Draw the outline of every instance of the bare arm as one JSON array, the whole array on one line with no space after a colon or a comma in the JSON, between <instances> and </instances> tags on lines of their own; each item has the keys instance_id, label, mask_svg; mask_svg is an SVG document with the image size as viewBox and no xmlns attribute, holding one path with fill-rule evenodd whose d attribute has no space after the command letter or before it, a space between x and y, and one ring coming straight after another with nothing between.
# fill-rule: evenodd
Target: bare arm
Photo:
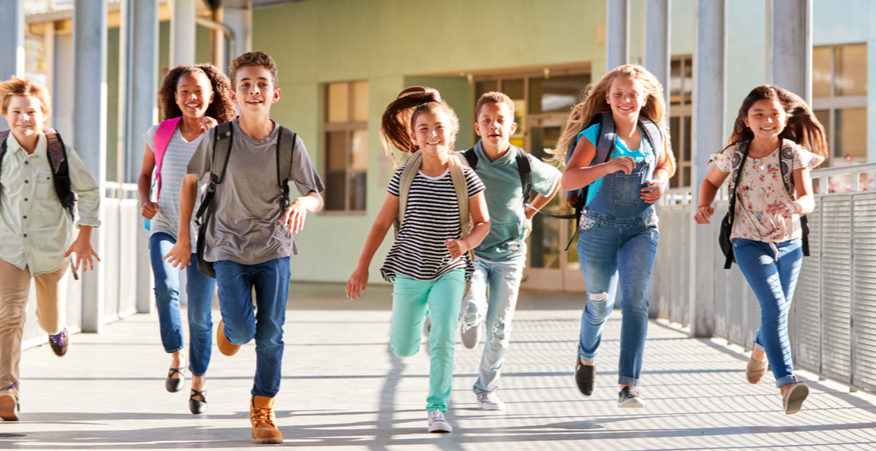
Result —
<instances>
[{"instance_id":1,"label":"bare arm","mask_svg":"<svg viewBox=\"0 0 876 451\"><path fill-rule=\"evenodd\" d=\"M596 148L587 138L581 138L573 151L574 152L562 176L561 181L562 187L567 190L574 190L588 185L601 178L607 174L619 171L629 174L635 166L634 160L629 157L619 157L611 159L607 162L590 166L589 165L596 155Z\"/></svg>"},{"instance_id":2,"label":"bare arm","mask_svg":"<svg viewBox=\"0 0 876 451\"><path fill-rule=\"evenodd\" d=\"M177 237L177 241L165 257L164 255L164 260L168 261L173 267L177 267L181 270L190 263L191 253L191 246L190 225L192 218L193 210L197 193L197 177L193 174L187 174L183 176L180 193L180 208Z\"/></svg>"},{"instance_id":3,"label":"bare arm","mask_svg":"<svg viewBox=\"0 0 876 451\"><path fill-rule=\"evenodd\" d=\"M714 213L714 209L711 205L716 195L718 190L730 173L721 171L718 167L713 167L707 175L700 187L699 198L696 213L694 217L696 223L701 224L710 224L710 218Z\"/></svg>"},{"instance_id":4,"label":"bare arm","mask_svg":"<svg viewBox=\"0 0 876 451\"><path fill-rule=\"evenodd\" d=\"M451 258L456 258L464 254L465 252L478 246L488 234L490 229L490 221L485 198L483 191L470 198L469 207L473 225L471 232L467 235L458 240L450 239L446 240L445 244L449 250Z\"/></svg>"},{"instance_id":5,"label":"bare arm","mask_svg":"<svg viewBox=\"0 0 876 451\"><path fill-rule=\"evenodd\" d=\"M141 216L147 219L151 219L158 212L158 204L150 201L150 194L152 179L152 173L155 166L155 162L153 150L147 144L145 147L140 174L138 178L138 191L141 208Z\"/></svg>"},{"instance_id":6,"label":"bare arm","mask_svg":"<svg viewBox=\"0 0 876 451\"><path fill-rule=\"evenodd\" d=\"M348 298L355 299L361 296L365 289L368 279L368 270L374 255L385 237L394 220L398 214L399 204L399 198L391 194L387 194L384 202L368 234L356 268L348 280L345 291Z\"/></svg>"},{"instance_id":7,"label":"bare arm","mask_svg":"<svg viewBox=\"0 0 876 451\"><path fill-rule=\"evenodd\" d=\"M815 205L812 187L812 182L809 168L801 168L793 171L793 175L795 184L796 200L792 201L777 201L767 207L767 212L786 215L799 214L803 215L810 213L814 210Z\"/></svg>"}]
</instances>

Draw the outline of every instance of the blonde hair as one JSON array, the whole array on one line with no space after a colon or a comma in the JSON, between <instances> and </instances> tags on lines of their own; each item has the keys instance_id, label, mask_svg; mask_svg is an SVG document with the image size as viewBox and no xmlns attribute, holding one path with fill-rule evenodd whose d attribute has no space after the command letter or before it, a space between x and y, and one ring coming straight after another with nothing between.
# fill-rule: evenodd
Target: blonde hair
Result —
<instances>
[{"instance_id":1,"label":"blonde hair","mask_svg":"<svg viewBox=\"0 0 876 451\"><path fill-rule=\"evenodd\" d=\"M439 92L433 88L418 86L414 86L405 89L386 107L381 120L381 134L386 154L390 157L394 167L398 167L392 146L405 153L413 153L420 149L411 139L411 135L417 116L426 112L442 111L446 114L450 122L451 134L451 141L448 146L452 150L456 135L460 128L458 118L453 109L441 99Z\"/></svg>"},{"instance_id":2,"label":"blonde hair","mask_svg":"<svg viewBox=\"0 0 876 451\"><path fill-rule=\"evenodd\" d=\"M611 109L605 99L615 79L621 77L632 79L640 82L647 97L646 102L639 113L656 124L661 130L665 130L665 102L662 85L656 77L642 66L627 64L618 67L608 72L594 85L589 88L584 101L579 103L574 106L567 121L565 128L553 152L556 158L561 164L565 164L567 151L577 136L592 120L597 115L603 113L611 113ZM672 173L674 173L674 160L673 158Z\"/></svg>"},{"instance_id":3,"label":"blonde hair","mask_svg":"<svg viewBox=\"0 0 876 451\"><path fill-rule=\"evenodd\" d=\"M12 97L17 96L31 96L37 98L42 105L42 111L45 116L49 116L51 112L51 98L47 88L41 85L31 81L12 76L10 79L0 83L0 99L2 99L2 104L0 104L0 113L5 116L7 113L9 104Z\"/></svg>"}]
</instances>

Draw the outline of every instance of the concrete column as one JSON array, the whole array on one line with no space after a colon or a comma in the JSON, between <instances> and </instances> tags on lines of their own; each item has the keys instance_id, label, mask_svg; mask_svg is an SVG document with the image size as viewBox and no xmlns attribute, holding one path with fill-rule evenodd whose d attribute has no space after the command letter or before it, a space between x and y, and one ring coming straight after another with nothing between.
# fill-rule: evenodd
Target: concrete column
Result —
<instances>
[{"instance_id":1,"label":"concrete column","mask_svg":"<svg viewBox=\"0 0 876 451\"><path fill-rule=\"evenodd\" d=\"M724 145L725 93L726 37L725 28L725 0L697 0L695 4L695 42L693 58L693 76L694 80L692 128L693 134L693 171L694 207L699 193L699 187L708 172L707 163L710 155L720 150ZM689 282L691 295L690 304L691 335L697 337L708 337L714 334L714 276L711 263L716 259L717 246L713 228L694 225L691 217L691 238L690 243L691 261ZM721 217L714 217L713 222L720 221Z\"/></svg>"},{"instance_id":2,"label":"concrete column","mask_svg":"<svg viewBox=\"0 0 876 451\"><path fill-rule=\"evenodd\" d=\"M606 72L610 71L618 66L628 63L629 59L629 14L630 0L606 0Z\"/></svg>"},{"instance_id":3,"label":"concrete column","mask_svg":"<svg viewBox=\"0 0 876 451\"><path fill-rule=\"evenodd\" d=\"M144 149L142 134L158 120L157 98L158 80L158 4L151 0L124 0L122 7L122 47L123 51L121 74L122 86L120 95L122 122L122 130L125 167L123 182L137 183ZM148 248L149 234L141 225L143 220L138 219L137 235L136 302L136 312L147 313L152 309L151 270Z\"/></svg>"},{"instance_id":4,"label":"concrete column","mask_svg":"<svg viewBox=\"0 0 876 451\"><path fill-rule=\"evenodd\" d=\"M74 0L73 23L74 81L73 104L74 146L99 185L101 195L105 194L107 111L106 107L107 29L107 6L105 0ZM82 276L82 328L84 332L101 332L104 306L104 265L110 262L95 265L95 271L89 271ZM98 227L92 234L92 246L99 255L104 255L106 234ZM101 221L105 224L105 210L102 205L100 215Z\"/></svg>"},{"instance_id":5,"label":"concrete column","mask_svg":"<svg viewBox=\"0 0 876 451\"><path fill-rule=\"evenodd\" d=\"M644 49L643 66L656 76L663 86L666 103L666 117L669 118L669 101L670 59L671 55L670 48L670 0L645 0Z\"/></svg>"},{"instance_id":6,"label":"concrete column","mask_svg":"<svg viewBox=\"0 0 876 451\"><path fill-rule=\"evenodd\" d=\"M767 23L768 48L767 73L767 78L771 84L780 86L797 94L810 104L812 99L812 0L769 0L769 19Z\"/></svg>"},{"instance_id":7,"label":"concrete column","mask_svg":"<svg viewBox=\"0 0 876 451\"><path fill-rule=\"evenodd\" d=\"M196 41L196 0L170 0L172 11L171 9L170 64L171 68L178 65L191 65L196 63L195 47Z\"/></svg>"},{"instance_id":8,"label":"concrete column","mask_svg":"<svg viewBox=\"0 0 876 451\"><path fill-rule=\"evenodd\" d=\"M251 0L228 0L223 2L223 13L222 22L234 32L234 41L231 50L232 54L229 58L233 59L241 54L252 50L252 11ZM221 68L227 72L228 68L227 65Z\"/></svg>"},{"instance_id":9,"label":"concrete column","mask_svg":"<svg viewBox=\"0 0 876 451\"><path fill-rule=\"evenodd\" d=\"M24 76L24 21L23 6L20 0L5 0L0 11L0 21L3 25L0 29L0 42L4 42L4 51L0 53L0 80L6 80L15 75L20 77ZM8 128L4 118L0 116L0 128L4 129Z\"/></svg>"}]
</instances>

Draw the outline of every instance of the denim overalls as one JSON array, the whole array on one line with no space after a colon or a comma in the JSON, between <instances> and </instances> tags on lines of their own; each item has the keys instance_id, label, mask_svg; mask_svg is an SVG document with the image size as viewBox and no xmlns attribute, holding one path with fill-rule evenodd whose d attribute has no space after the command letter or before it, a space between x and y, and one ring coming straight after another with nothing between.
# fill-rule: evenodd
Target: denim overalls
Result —
<instances>
[{"instance_id":1,"label":"denim overalls","mask_svg":"<svg viewBox=\"0 0 876 451\"><path fill-rule=\"evenodd\" d=\"M649 302L647 294L650 276L656 255L658 238L657 221L654 205L645 203L641 198L641 191L651 172L651 160L638 162L630 174L618 172L604 176L596 194L582 213L577 247L579 259L586 284L588 298L582 317L578 352L583 361L592 362L596 359L604 324L614 305L618 282L620 277L622 319L618 384L637 385L640 372L647 327Z\"/></svg>"}]
</instances>

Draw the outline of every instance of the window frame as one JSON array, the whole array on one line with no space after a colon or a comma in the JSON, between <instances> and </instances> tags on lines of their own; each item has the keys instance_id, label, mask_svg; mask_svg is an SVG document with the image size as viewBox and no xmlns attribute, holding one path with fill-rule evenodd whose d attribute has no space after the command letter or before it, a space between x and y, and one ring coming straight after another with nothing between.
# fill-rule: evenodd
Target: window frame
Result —
<instances>
[{"instance_id":1,"label":"window frame","mask_svg":"<svg viewBox=\"0 0 876 451\"><path fill-rule=\"evenodd\" d=\"M363 170L354 169L352 164L353 152L352 145L354 133L362 131L368 133L368 121L357 121L353 120L356 103L354 86L358 83L365 83L367 93L369 88L367 79L359 79L355 80L329 82L323 83L323 106L322 141L323 180L325 180L327 191L332 188L329 184L329 175L337 175L342 173L344 177L344 208L330 208L328 202L322 212L327 215L365 215L367 211L367 168ZM331 85L347 84L347 102L348 122L329 122L331 105L329 93ZM343 170L330 170L330 141L329 136L335 133L343 133L344 141L343 145L345 166ZM366 192L362 194L364 197L361 209L356 209L351 205L352 177L358 173L364 173L366 180ZM327 192L325 198L328 199Z\"/></svg>"},{"instance_id":2,"label":"window frame","mask_svg":"<svg viewBox=\"0 0 876 451\"><path fill-rule=\"evenodd\" d=\"M836 153L842 147L837 145L837 113L844 109L865 109L865 114L869 114L867 102L867 93L860 95L837 95L838 68L837 63L837 50L842 47L863 45L867 49L867 42L850 42L848 43L813 46L813 50L817 48L830 48L830 83L828 96L816 97L813 92L811 111L826 111L829 123L823 124L825 131L830 154L827 163L831 166L847 164L866 163L867 159L866 139L861 140L864 144L864 162L847 162L844 156ZM811 71L815 72L814 61Z\"/></svg>"}]
</instances>

